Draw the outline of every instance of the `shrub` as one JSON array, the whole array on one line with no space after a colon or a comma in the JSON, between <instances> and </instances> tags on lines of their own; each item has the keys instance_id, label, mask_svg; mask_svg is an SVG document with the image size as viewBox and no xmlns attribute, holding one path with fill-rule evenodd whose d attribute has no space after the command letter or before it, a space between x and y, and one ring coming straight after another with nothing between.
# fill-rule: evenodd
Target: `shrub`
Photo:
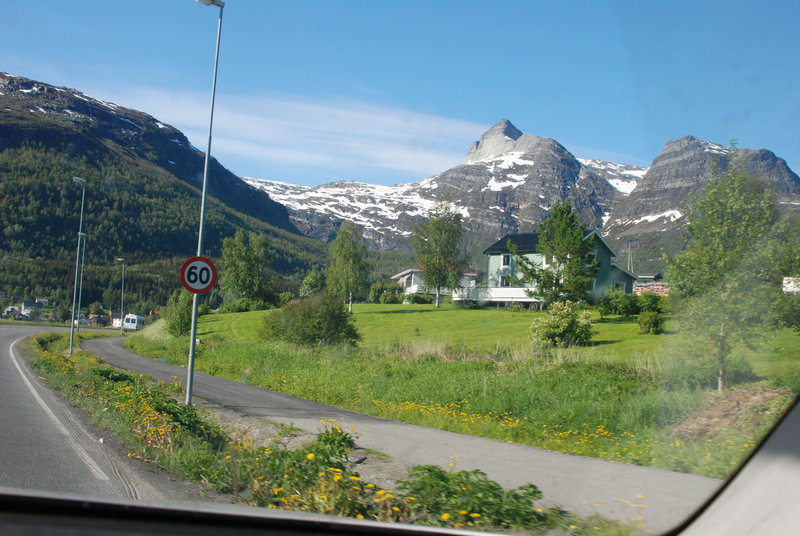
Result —
<instances>
[{"instance_id":1,"label":"shrub","mask_svg":"<svg viewBox=\"0 0 800 536\"><path fill-rule=\"evenodd\" d=\"M270 304L262 300L257 300L245 298L240 298L233 300L227 301L218 308L218 312L223 313L248 312L249 311L266 310L271 308Z\"/></svg>"},{"instance_id":2,"label":"shrub","mask_svg":"<svg viewBox=\"0 0 800 536\"><path fill-rule=\"evenodd\" d=\"M437 466L426 465L411 467L409 480L398 482L398 487L407 496L416 499L407 503L416 522L428 525L463 527L497 527L507 529L518 529L549 528L553 520L535 510L535 503L543 497L541 492L534 484L526 484L512 490L505 490L480 470L464 471L449 471Z\"/></svg>"},{"instance_id":3,"label":"shrub","mask_svg":"<svg viewBox=\"0 0 800 536\"><path fill-rule=\"evenodd\" d=\"M286 291L279 294L279 304L282 306L294 299L294 295L291 291Z\"/></svg>"},{"instance_id":4,"label":"shrub","mask_svg":"<svg viewBox=\"0 0 800 536\"><path fill-rule=\"evenodd\" d=\"M637 315L640 311L639 304L637 296L618 289L611 289L606 292L598 304L598 309L601 315L616 314L626 316Z\"/></svg>"},{"instance_id":5,"label":"shrub","mask_svg":"<svg viewBox=\"0 0 800 536\"><path fill-rule=\"evenodd\" d=\"M664 329L664 318L662 314L657 311L647 310L639 314L638 321L639 329L640 333L647 334L647 333L658 334L663 333Z\"/></svg>"},{"instance_id":6,"label":"shrub","mask_svg":"<svg viewBox=\"0 0 800 536\"><path fill-rule=\"evenodd\" d=\"M287 303L284 307L266 316L263 333L264 338L277 339L297 344L308 345L320 344L333 345L342 343L355 345L361 337L356 329L351 316L340 300L328 295L320 295L304 300L298 300Z\"/></svg>"},{"instance_id":7,"label":"shrub","mask_svg":"<svg viewBox=\"0 0 800 536\"><path fill-rule=\"evenodd\" d=\"M370 288L368 295L368 300L372 303L402 303L404 287L398 283L375 282Z\"/></svg>"},{"instance_id":8,"label":"shrub","mask_svg":"<svg viewBox=\"0 0 800 536\"><path fill-rule=\"evenodd\" d=\"M588 342L594 333L589 312L580 310L576 302L567 301L565 302L553 302L545 316L536 319L531 326L529 332L532 342L553 346L568 346Z\"/></svg>"},{"instance_id":9,"label":"shrub","mask_svg":"<svg viewBox=\"0 0 800 536\"><path fill-rule=\"evenodd\" d=\"M198 307L198 317L206 315L211 314L212 311L210 306L207 304L200 304Z\"/></svg>"},{"instance_id":10,"label":"shrub","mask_svg":"<svg viewBox=\"0 0 800 536\"><path fill-rule=\"evenodd\" d=\"M406 297L409 304L433 304L434 296L430 294L411 294Z\"/></svg>"},{"instance_id":11,"label":"shrub","mask_svg":"<svg viewBox=\"0 0 800 536\"><path fill-rule=\"evenodd\" d=\"M311 270L303 280L299 288L299 298L307 298L315 295L319 293L324 289L325 283L323 275L315 270Z\"/></svg>"},{"instance_id":12,"label":"shrub","mask_svg":"<svg viewBox=\"0 0 800 536\"><path fill-rule=\"evenodd\" d=\"M641 312L664 312L664 301L662 297L652 292L646 292L638 295L638 307Z\"/></svg>"}]
</instances>

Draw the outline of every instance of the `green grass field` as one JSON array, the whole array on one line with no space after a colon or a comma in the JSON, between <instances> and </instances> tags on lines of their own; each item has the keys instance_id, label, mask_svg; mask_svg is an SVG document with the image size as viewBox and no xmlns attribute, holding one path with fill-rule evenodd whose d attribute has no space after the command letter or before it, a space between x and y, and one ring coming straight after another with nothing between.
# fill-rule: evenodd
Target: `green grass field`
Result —
<instances>
[{"instance_id":1,"label":"green grass field","mask_svg":"<svg viewBox=\"0 0 800 536\"><path fill-rule=\"evenodd\" d=\"M464 433L492 437L572 453L722 477L734 469L792 398L788 391L742 417L736 425L691 439L673 433L671 428L702 407L714 379L714 362L686 358L686 349L692 343L668 324L665 335L640 335L634 318L611 317L595 324L597 332L591 345L546 351L528 343L527 330L539 313L490 309L464 310L452 306L359 304L354 307L355 322L364 339L358 347L297 347L278 341L264 341L259 333L266 312L206 315L199 320L198 370L348 409ZM787 377L786 388L800 375L800 335L786 330L766 335L760 350L734 356L731 369L736 389L756 392L770 389L770 377ZM189 338L173 340L156 325L129 338L130 346L140 353L185 365Z\"/></svg>"}]
</instances>

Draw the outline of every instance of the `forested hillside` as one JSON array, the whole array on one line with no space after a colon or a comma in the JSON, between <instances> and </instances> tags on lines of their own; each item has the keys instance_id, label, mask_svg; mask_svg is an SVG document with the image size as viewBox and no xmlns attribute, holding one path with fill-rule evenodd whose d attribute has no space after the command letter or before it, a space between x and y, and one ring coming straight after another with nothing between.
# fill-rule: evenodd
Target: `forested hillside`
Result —
<instances>
[{"instance_id":1,"label":"forested hillside","mask_svg":"<svg viewBox=\"0 0 800 536\"><path fill-rule=\"evenodd\" d=\"M0 73L0 290L20 300L51 296L59 307L71 293L81 201L81 185L72 181L73 176L86 179L84 230L88 235L82 303L102 302L108 308L118 302L121 272L117 257L126 258L126 301L163 305L169 293L179 285L178 270L183 260L196 252L204 153L191 145L182 133L146 114L96 100L77 91ZM221 253L222 240L241 229L267 235L279 287L294 287L311 268L323 266L326 256L323 243L300 235L288 220L287 210L264 193L253 189L212 158L210 169L204 245L204 253L215 257Z\"/></svg>"}]
</instances>

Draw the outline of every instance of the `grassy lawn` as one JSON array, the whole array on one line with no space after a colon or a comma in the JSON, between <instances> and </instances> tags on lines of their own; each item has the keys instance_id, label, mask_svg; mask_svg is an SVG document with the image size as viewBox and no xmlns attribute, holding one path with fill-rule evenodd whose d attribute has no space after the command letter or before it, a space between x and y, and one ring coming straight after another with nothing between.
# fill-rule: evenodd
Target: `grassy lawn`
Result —
<instances>
[{"instance_id":1,"label":"grassy lawn","mask_svg":"<svg viewBox=\"0 0 800 536\"><path fill-rule=\"evenodd\" d=\"M198 348L199 370L348 409L464 433L492 437L553 450L722 477L736 467L792 398L791 394L770 393L769 401L747 411L735 425L690 438L675 432L676 426L708 403L714 378L714 362L686 358L690 341L675 330L659 335L639 335L635 318L611 317L595 324L597 332L591 345L564 349L540 350L528 343L527 330L539 313L490 309L464 310L451 306L357 304L354 309L356 324L364 339L358 347L300 347L260 338L260 327L266 312L208 315L200 318L198 330L203 343ZM788 377L781 387L791 387L800 374L800 334L786 330L767 336L760 350L737 356L740 397L747 400L772 388L765 378ZM188 340L173 340L154 326L128 338L133 350L184 365Z\"/></svg>"}]
</instances>

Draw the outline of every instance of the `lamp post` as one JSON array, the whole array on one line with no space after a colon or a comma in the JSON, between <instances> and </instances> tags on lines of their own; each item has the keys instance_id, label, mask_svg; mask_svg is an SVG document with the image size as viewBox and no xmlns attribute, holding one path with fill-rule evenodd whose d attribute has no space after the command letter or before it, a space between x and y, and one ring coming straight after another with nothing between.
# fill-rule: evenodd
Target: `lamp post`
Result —
<instances>
[{"instance_id":1,"label":"lamp post","mask_svg":"<svg viewBox=\"0 0 800 536\"><path fill-rule=\"evenodd\" d=\"M80 325L79 319L80 315L80 311L82 300L82 284L84 271L85 261L85 253L87 238L87 233L79 233L79 239L83 241L81 249L81 261L79 281L78 292L77 309L77 313L78 319L75 328L76 333L79 333Z\"/></svg>"},{"instance_id":2,"label":"lamp post","mask_svg":"<svg viewBox=\"0 0 800 536\"><path fill-rule=\"evenodd\" d=\"M73 300L70 324L70 342L68 355L72 356L72 352L74 341L75 316L76 310L76 305L78 285L78 275L80 260L81 246L82 224L84 208L86 183L86 179L78 177L71 178L74 182L82 184L82 193L80 214L78 236L78 242L76 250L75 277L73 292Z\"/></svg>"},{"instance_id":3,"label":"lamp post","mask_svg":"<svg viewBox=\"0 0 800 536\"><path fill-rule=\"evenodd\" d=\"M212 83L210 113L207 146L205 156L201 200L200 218L198 235L197 256L201 256L203 249L203 235L208 174L209 168L215 98L220 44L223 12L225 4L223 0L196 0L207 6L214 6L219 7L219 12ZM193 293L190 339L189 361L187 370L186 405L192 405L193 374L196 348L197 318L199 295Z\"/></svg>"},{"instance_id":4,"label":"lamp post","mask_svg":"<svg viewBox=\"0 0 800 536\"><path fill-rule=\"evenodd\" d=\"M116 258L116 261L122 262L122 271L121 294L120 319L120 331L124 333L124 323L123 325L124 317L124 288L125 266L125 258Z\"/></svg>"}]
</instances>

